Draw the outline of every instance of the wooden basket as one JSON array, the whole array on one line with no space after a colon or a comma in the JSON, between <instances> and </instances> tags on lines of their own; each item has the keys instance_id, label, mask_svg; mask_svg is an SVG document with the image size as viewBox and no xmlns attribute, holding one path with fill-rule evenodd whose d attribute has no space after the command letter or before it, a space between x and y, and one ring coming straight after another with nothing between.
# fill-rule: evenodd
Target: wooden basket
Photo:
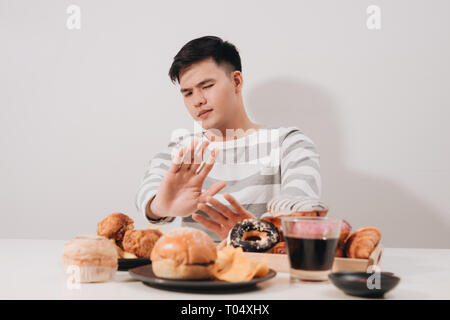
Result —
<instances>
[{"instance_id":1,"label":"wooden basket","mask_svg":"<svg viewBox=\"0 0 450 320\"><path fill-rule=\"evenodd\" d=\"M375 248L371 254L368 259L343 258L337 257L335 258L333 263L332 272L349 271L356 271L367 272L369 267L378 266L382 256L383 248L382 244L378 244ZM275 254L263 253L245 252L245 255L253 260L258 261L262 261L263 259L267 259L266 262L268 265L268 267L278 272L289 272L290 267L288 258L287 254Z\"/></svg>"}]
</instances>

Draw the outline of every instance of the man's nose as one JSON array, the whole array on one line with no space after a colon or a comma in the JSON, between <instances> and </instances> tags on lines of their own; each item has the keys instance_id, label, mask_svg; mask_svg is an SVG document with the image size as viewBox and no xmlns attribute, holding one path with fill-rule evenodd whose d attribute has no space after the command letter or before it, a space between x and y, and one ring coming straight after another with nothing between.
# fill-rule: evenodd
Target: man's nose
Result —
<instances>
[{"instance_id":1,"label":"man's nose","mask_svg":"<svg viewBox=\"0 0 450 320\"><path fill-rule=\"evenodd\" d=\"M205 96L201 93L197 93L195 102L195 106L198 107L199 107L206 104L206 100Z\"/></svg>"}]
</instances>

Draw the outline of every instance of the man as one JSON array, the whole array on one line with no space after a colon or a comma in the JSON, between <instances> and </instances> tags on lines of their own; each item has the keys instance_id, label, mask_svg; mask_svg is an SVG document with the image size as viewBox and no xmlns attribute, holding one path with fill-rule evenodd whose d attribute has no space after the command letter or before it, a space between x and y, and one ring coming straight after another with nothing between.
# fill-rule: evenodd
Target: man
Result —
<instances>
[{"instance_id":1,"label":"man","mask_svg":"<svg viewBox=\"0 0 450 320\"><path fill-rule=\"evenodd\" d=\"M178 81L185 105L192 118L202 127L201 132L187 133L172 137L167 149L153 157L136 195L136 207L152 223L172 222L176 217L182 217L182 225L203 229L216 240L225 239L231 228L238 222L248 218L261 217L267 210L267 202L281 194L304 196L319 198L321 193L321 180L319 172L319 156L312 141L296 127L271 128L253 123L246 114L242 96L243 80L240 56L235 46L217 37L207 36L189 41L176 55L169 72L172 83Z\"/></svg>"}]
</instances>

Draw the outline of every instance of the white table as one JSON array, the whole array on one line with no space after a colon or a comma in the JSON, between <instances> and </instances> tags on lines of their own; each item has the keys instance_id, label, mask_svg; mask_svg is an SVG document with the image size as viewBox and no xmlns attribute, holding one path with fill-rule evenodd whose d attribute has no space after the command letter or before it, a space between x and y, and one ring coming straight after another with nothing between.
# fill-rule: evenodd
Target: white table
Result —
<instances>
[{"instance_id":1,"label":"white table","mask_svg":"<svg viewBox=\"0 0 450 320\"><path fill-rule=\"evenodd\" d=\"M1 277L0 294L0 299L148 299L152 300L165 299L207 300L212 299L249 300L308 299L359 299L344 294L329 282L323 283L312 283L290 284L288 273L278 273L276 277L266 282L259 284L257 290L237 293L204 294L176 292L153 288L131 278L127 272L117 272L115 279L105 283L97 283L81 284L79 289L68 289L64 277L61 261L64 240L0 239L0 273ZM398 274L401 280L398 286L392 291L385 295L385 299L450 299L450 249L419 249L385 248L380 266L383 271L389 271Z\"/></svg>"}]
</instances>

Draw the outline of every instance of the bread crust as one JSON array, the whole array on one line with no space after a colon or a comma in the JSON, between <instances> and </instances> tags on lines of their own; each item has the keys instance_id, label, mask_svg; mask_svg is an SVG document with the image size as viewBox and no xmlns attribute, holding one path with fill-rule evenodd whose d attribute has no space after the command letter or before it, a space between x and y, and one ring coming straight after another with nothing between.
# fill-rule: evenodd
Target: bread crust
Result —
<instances>
[{"instance_id":1,"label":"bread crust","mask_svg":"<svg viewBox=\"0 0 450 320\"><path fill-rule=\"evenodd\" d=\"M178 264L185 264L189 265L196 264L207 264L215 261L217 257L217 250L215 245L211 238L204 232L197 229L184 227L169 232L163 235L156 243L151 254L151 258L152 262L167 259L174 260Z\"/></svg>"},{"instance_id":2,"label":"bread crust","mask_svg":"<svg viewBox=\"0 0 450 320\"><path fill-rule=\"evenodd\" d=\"M168 279L208 279L212 277L212 271L213 263L206 265L196 265L178 264L173 260L168 259L164 259L153 262L152 260L152 267L154 274L158 277Z\"/></svg>"},{"instance_id":3,"label":"bread crust","mask_svg":"<svg viewBox=\"0 0 450 320\"><path fill-rule=\"evenodd\" d=\"M217 258L217 250L215 245L211 238L204 232L197 229L185 227L170 231L159 238L152 251L150 257L152 261L152 267L156 276L164 278L175 279L206 279L211 277L210 265L214 263Z\"/></svg>"}]
</instances>

